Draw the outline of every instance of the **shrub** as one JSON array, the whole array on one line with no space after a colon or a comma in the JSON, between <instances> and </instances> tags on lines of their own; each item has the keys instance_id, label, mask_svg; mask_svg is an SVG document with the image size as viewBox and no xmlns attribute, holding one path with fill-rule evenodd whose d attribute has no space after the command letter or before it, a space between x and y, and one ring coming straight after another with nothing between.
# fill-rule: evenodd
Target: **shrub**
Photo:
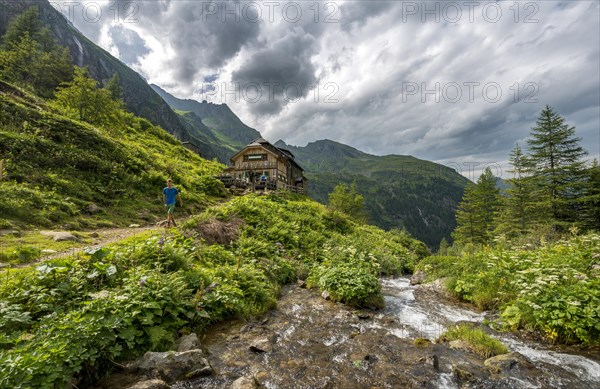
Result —
<instances>
[{"instance_id":1,"label":"shrub","mask_svg":"<svg viewBox=\"0 0 600 389\"><path fill-rule=\"evenodd\" d=\"M356 249L351 247L341 250L335 250L329 253L330 260L313 268L311 274L306 281L309 287L317 287L322 290L329 292L333 300L340 301L353 306L366 306L375 303L381 306L381 288L378 277L378 270L376 265L367 260L363 254L357 253Z\"/></svg>"},{"instance_id":2,"label":"shrub","mask_svg":"<svg viewBox=\"0 0 600 389\"><path fill-rule=\"evenodd\" d=\"M130 264L139 265L145 265L159 268L166 272L170 272L188 268L194 249L192 242L184 237L179 235L172 236L155 236L142 240L135 240L119 245L107 259L125 266Z\"/></svg>"},{"instance_id":3,"label":"shrub","mask_svg":"<svg viewBox=\"0 0 600 389\"><path fill-rule=\"evenodd\" d=\"M31 316L29 312L25 311L23 307L19 304L12 304L9 302L0 300L0 331L9 335L15 332L28 328L31 323Z\"/></svg>"},{"instance_id":4,"label":"shrub","mask_svg":"<svg viewBox=\"0 0 600 389\"><path fill-rule=\"evenodd\" d=\"M329 292L333 301L340 301L352 306L365 307L374 304L381 307L379 296L381 289L378 278L370 270L365 267L360 267L346 266L340 263L332 266L320 266L314 269L312 274L307 280L309 287L315 286L322 290Z\"/></svg>"}]
</instances>

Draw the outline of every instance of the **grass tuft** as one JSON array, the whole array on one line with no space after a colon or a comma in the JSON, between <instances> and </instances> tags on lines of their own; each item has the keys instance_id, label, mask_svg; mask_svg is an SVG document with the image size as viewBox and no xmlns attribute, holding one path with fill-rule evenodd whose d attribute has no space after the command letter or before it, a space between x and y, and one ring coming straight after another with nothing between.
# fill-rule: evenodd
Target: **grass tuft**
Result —
<instances>
[{"instance_id":1,"label":"grass tuft","mask_svg":"<svg viewBox=\"0 0 600 389\"><path fill-rule=\"evenodd\" d=\"M498 355L508 353L508 348L503 343L484 332L481 328L473 327L469 325L462 324L451 328L440 336L440 340L445 341L461 340L468 343L472 351L485 358L489 358Z\"/></svg>"}]
</instances>

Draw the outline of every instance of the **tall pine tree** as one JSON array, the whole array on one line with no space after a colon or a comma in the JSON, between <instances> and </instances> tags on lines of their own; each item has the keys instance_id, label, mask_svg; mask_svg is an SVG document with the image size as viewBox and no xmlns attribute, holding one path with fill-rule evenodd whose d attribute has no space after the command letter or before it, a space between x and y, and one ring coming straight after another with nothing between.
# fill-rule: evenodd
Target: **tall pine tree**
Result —
<instances>
[{"instance_id":1,"label":"tall pine tree","mask_svg":"<svg viewBox=\"0 0 600 389\"><path fill-rule=\"evenodd\" d=\"M582 196L585 184L584 167L585 162L581 158L588 153L579 144L580 138L575 137L575 128L566 124L564 118L554 112L550 106L546 106L540 114L535 127L531 131L528 143L530 158L536 179L536 190L534 194L538 200L536 204L540 207L548 207L552 218L552 223L555 228L561 229L576 221L580 206L579 198Z\"/></svg>"},{"instance_id":2,"label":"tall pine tree","mask_svg":"<svg viewBox=\"0 0 600 389\"><path fill-rule=\"evenodd\" d=\"M457 208L456 216L457 226L452 235L455 240L460 243L487 244L491 242L495 226L494 220L501 204L500 199L500 192L496 185L496 180L491 171L490 168L486 168L477 181L475 185L471 184L466 187L463 197Z\"/></svg>"},{"instance_id":3,"label":"tall pine tree","mask_svg":"<svg viewBox=\"0 0 600 389\"><path fill-rule=\"evenodd\" d=\"M547 224L550 215L547 209L538 205L543 202L540 198L534 199L534 191L536 181L536 177L532 175L531 163L518 144L517 144L509 155L509 161L511 168L508 172L513 174L513 178L506 180L508 184L505 195L502 198L502 205L501 210L498 215L497 226L497 233L504 234L510 238L525 234L531 231L541 224Z\"/></svg>"}]
</instances>

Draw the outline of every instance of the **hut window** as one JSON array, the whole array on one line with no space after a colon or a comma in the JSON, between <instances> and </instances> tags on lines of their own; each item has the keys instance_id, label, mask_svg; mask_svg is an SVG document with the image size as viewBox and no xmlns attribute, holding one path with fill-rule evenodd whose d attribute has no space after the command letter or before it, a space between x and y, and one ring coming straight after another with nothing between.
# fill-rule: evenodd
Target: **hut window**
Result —
<instances>
[{"instance_id":1,"label":"hut window","mask_svg":"<svg viewBox=\"0 0 600 389\"><path fill-rule=\"evenodd\" d=\"M268 157L266 153L264 154L252 154L244 155L244 161L264 161L268 160Z\"/></svg>"}]
</instances>

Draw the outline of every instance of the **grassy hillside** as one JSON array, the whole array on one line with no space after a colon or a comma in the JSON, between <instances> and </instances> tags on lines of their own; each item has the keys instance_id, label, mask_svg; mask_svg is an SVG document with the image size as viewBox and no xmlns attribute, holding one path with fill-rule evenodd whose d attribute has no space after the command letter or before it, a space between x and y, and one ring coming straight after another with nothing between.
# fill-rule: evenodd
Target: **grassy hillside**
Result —
<instances>
[{"instance_id":1,"label":"grassy hillside","mask_svg":"<svg viewBox=\"0 0 600 389\"><path fill-rule=\"evenodd\" d=\"M181 146L180 142L160 128L140 118L127 113L122 127L96 128L85 123L74 121L51 112L44 101L29 94L10 84L0 82L0 159L4 159L4 177L0 186L0 228L50 227L64 225L72 228L117 225L125 225L132 222L151 221L163 216L161 193L166 178L172 177L181 189L189 211L201 207L208 196L220 194L221 185L211 177L222 169L222 165L207 161Z\"/></svg>"},{"instance_id":2,"label":"grassy hillside","mask_svg":"<svg viewBox=\"0 0 600 389\"><path fill-rule=\"evenodd\" d=\"M209 209L185 223L183 234L172 231L168 234L140 237L103 249L91 251L79 258L68 258L47 262L40 266L0 272L0 308L4 314L0 318L0 387L26 387L47 388L62 387L69 382L84 387L121 361L149 350L164 350L170 347L179 332L199 331L226 318L256 315L274 306L281 285L305 278L311 287L329 292L333 299L355 306L381 305L383 300L378 276L411 270L424 252L424 245L406 235L386 232L374 227L356 224L341 214L333 213L314 201L299 197L285 199L274 195L260 197L251 195L236 198L229 202Z\"/></svg>"},{"instance_id":3,"label":"grassy hillside","mask_svg":"<svg viewBox=\"0 0 600 389\"><path fill-rule=\"evenodd\" d=\"M442 238L450 239L450 234L455 227L454 215L457 204L461 200L464 188L468 180L450 168L431 162L418 159L411 156L400 156L396 155L380 156L371 155L345 145L327 140L310 143L305 147L289 146L280 141L274 145L289 149L307 172L310 196L323 203L327 203L327 196L339 182L347 183L356 182L358 191L364 196L369 220L376 225L386 229L404 228L431 247L437 247Z\"/></svg>"}]
</instances>

